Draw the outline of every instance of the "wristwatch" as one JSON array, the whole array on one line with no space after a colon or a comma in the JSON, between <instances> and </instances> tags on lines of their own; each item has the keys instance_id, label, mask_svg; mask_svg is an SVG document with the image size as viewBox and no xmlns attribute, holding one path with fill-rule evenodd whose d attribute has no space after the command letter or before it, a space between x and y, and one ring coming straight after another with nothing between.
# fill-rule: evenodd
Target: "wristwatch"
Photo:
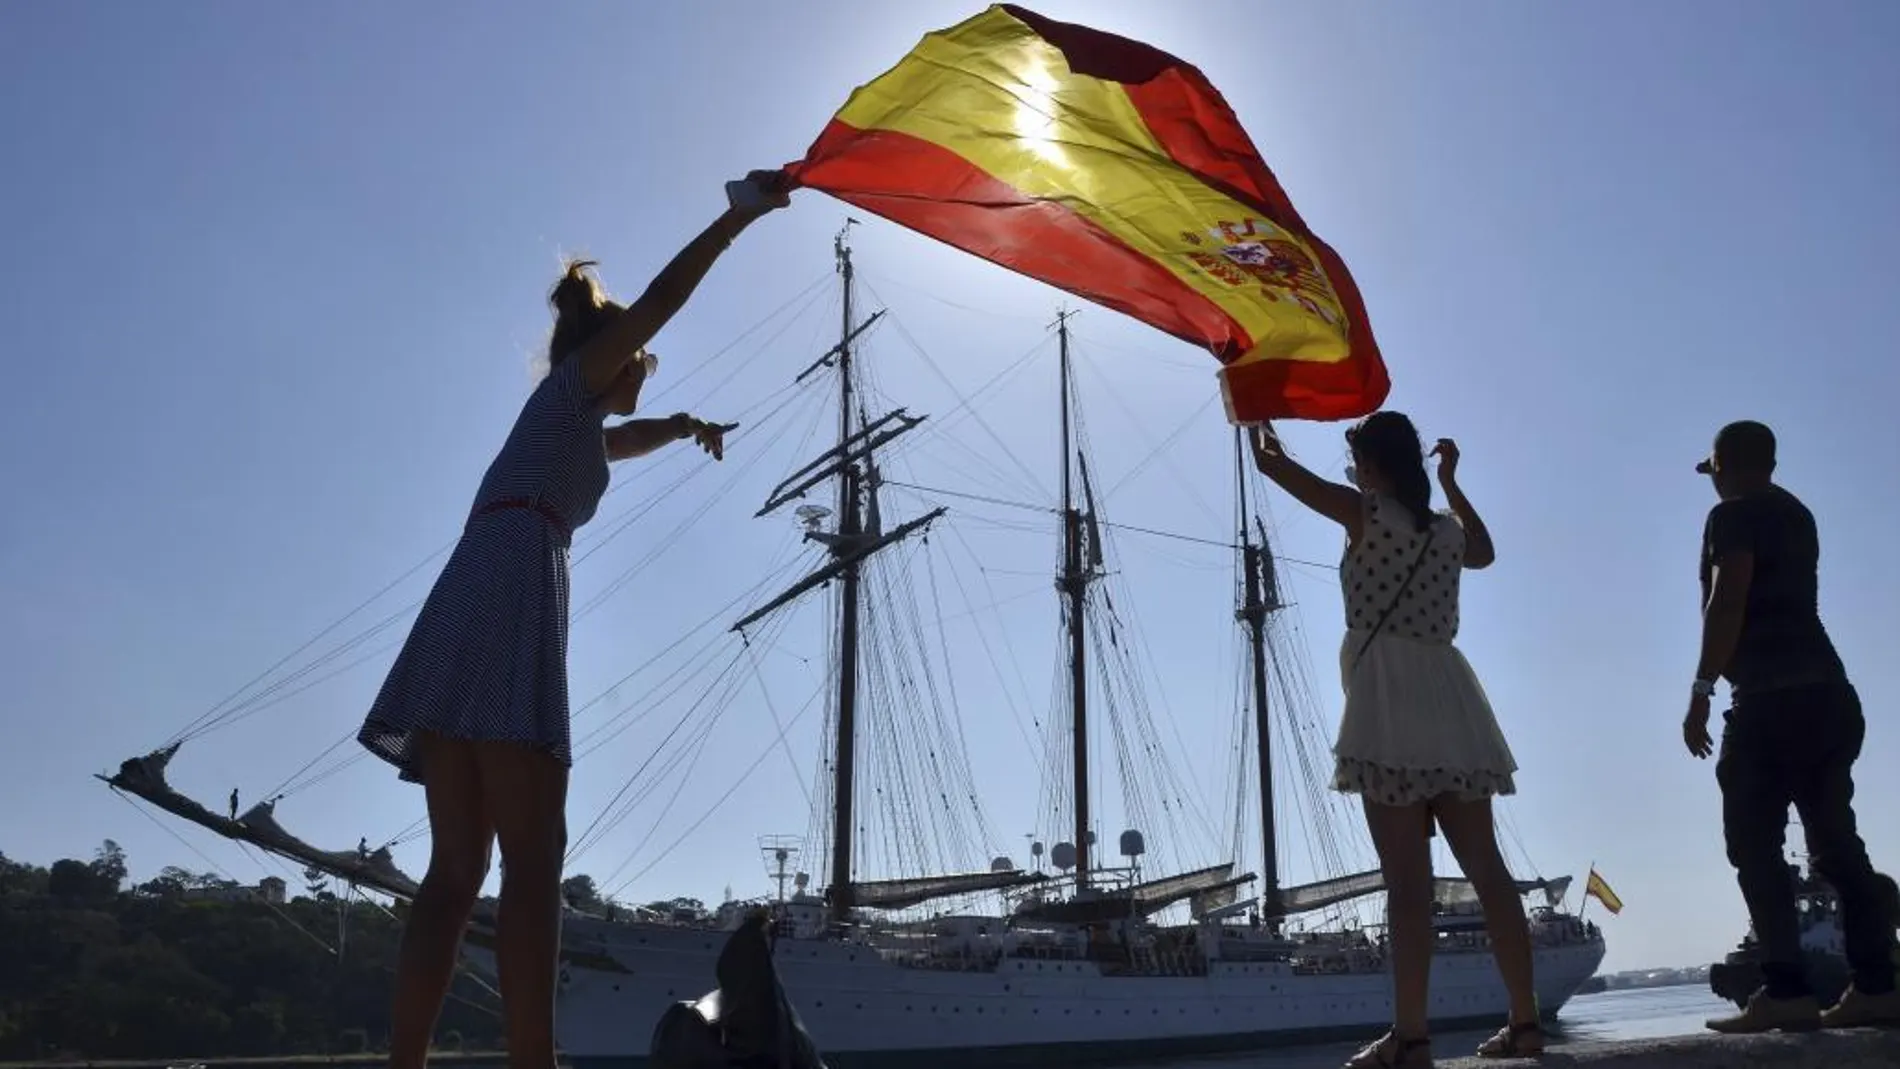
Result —
<instances>
[{"instance_id":1,"label":"wristwatch","mask_svg":"<svg viewBox=\"0 0 1900 1069\"><path fill-rule=\"evenodd\" d=\"M1692 682L1692 696L1703 698L1709 698L1713 696L1715 688L1715 681L1708 679L1702 679L1698 678Z\"/></svg>"}]
</instances>

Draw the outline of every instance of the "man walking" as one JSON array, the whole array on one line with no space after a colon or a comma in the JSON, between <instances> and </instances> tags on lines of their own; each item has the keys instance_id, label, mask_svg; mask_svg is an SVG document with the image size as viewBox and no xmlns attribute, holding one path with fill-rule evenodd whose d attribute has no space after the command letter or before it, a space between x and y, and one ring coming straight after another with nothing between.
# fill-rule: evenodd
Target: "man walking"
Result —
<instances>
[{"instance_id":1,"label":"man walking","mask_svg":"<svg viewBox=\"0 0 1900 1069\"><path fill-rule=\"evenodd\" d=\"M1814 516L1795 496L1774 483L1776 439L1764 424L1741 420L1718 432L1712 454L1695 469L1711 478L1719 498L1705 524L1701 569L1704 615L1700 659L1682 732L1691 754L1704 759L1715 749L1707 725L1716 677L1728 681L1732 706L1726 715L1715 772L1722 793L1725 842L1763 954L1763 984L1739 1015L1707 1022L1721 1032L1753 1032L1900 1023L1900 994L1895 991L1894 925L1884 883L1871 864L1852 809L1852 767L1861 750L1865 727L1859 698L1818 614L1818 534ZM1789 805L1800 811L1812 866L1838 893L1852 983L1835 1006L1822 1013L1809 986L1801 954L1795 890L1783 855Z\"/></svg>"}]
</instances>

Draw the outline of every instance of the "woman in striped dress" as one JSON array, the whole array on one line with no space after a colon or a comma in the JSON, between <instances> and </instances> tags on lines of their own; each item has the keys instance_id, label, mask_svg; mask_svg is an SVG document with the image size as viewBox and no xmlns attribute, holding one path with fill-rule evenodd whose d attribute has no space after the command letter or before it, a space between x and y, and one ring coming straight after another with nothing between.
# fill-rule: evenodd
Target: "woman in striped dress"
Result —
<instances>
[{"instance_id":1,"label":"woman in striped dress","mask_svg":"<svg viewBox=\"0 0 1900 1069\"><path fill-rule=\"evenodd\" d=\"M787 202L775 174L756 172L747 178L757 196L736 198L732 207L673 258L632 305L624 307L605 298L583 262L570 265L550 296L557 316L549 347L550 373L530 395L476 494L464 533L422 609L358 736L363 745L424 786L432 841L430 861L405 927L397 970L390 1045L391 1069L421 1069L456 962L458 948L498 840L503 866L497 953L511 1067L554 1069L553 1009L561 911L559 885L566 846L565 803L571 760L566 665L569 600L568 555L573 532L592 517L609 481L608 465L690 437L719 459L724 429L683 414L604 427L606 416L631 414L655 362L644 347L685 302L725 247L755 219Z\"/></svg>"}]
</instances>

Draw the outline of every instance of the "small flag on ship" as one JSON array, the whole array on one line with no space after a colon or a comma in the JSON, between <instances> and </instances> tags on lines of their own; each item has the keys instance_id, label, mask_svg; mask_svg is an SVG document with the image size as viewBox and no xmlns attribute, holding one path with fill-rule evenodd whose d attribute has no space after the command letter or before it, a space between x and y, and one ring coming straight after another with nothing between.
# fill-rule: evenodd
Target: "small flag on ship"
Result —
<instances>
[{"instance_id":1,"label":"small flag on ship","mask_svg":"<svg viewBox=\"0 0 1900 1069\"><path fill-rule=\"evenodd\" d=\"M1196 67L1146 44L1003 4L928 36L894 67L853 94L802 159L786 168L793 185L817 189L931 237L1123 313L1210 351L1222 365L1219 378L1231 421L1244 424L1279 418L1334 420L1364 416L1384 402L1390 386L1359 291L1339 255L1308 228L1221 94Z\"/></svg>"},{"instance_id":2,"label":"small flag on ship","mask_svg":"<svg viewBox=\"0 0 1900 1069\"><path fill-rule=\"evenodd\" d=\"M1619 914L1622 908L1621 900L1602 877L1592 868L1588 875L1585 892L1586 897L1596 897L1612 915Z\"/></svg>"}]
</instances>

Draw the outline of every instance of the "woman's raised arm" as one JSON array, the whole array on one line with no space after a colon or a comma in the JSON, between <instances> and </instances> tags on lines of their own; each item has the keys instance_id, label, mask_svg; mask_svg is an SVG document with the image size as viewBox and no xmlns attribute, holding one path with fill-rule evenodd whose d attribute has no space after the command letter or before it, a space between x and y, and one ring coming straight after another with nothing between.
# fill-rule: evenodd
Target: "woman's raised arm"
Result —
<instances>
[{"instance_id":1,"label":"woman's raised arm","mask_svg":"<svg viewBox=\"0 0 1900 1069\"><path fill-rule=\"evenodd\" d=\"M584 344L576 355L581 362L581 374L590 395L605 393L639 352L683 306L722 253L745 228L765 214L789 202L781 188L783 179L777 172L754 171L746 179L766 193L759 207L730 207L677 254L654 278L642 295Z\"/></svg>"},{"instance_id":2,"label":"woman's raised arm","mask_svg":"<svg viewBox=\"0 0 1900 1069\"><path fill-rule=\"evenodd\" d=\"M1325 480L1295 461L1286 453L1277 436L1270 426L1262 425L1253 428L1250 436L1256 465L1259 471L1305 506L1345 527L1351 539L1355 541L1360 537L1364 514L1361 493L1352 487Z\"/></svg>"}]
</instances>

